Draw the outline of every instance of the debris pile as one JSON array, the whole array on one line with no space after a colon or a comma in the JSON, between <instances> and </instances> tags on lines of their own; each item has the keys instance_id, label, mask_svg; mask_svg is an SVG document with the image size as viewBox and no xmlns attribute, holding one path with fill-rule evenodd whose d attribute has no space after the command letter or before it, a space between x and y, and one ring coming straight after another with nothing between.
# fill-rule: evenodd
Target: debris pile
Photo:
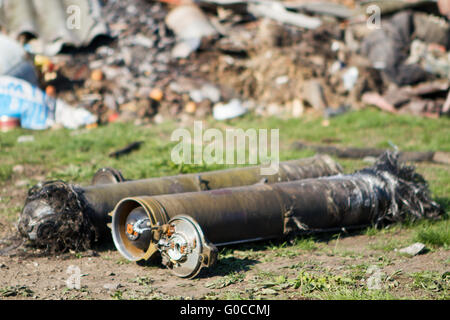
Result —
<instances>
[{"instance_id":1,"label":"debris pile","mask_svg":"<svg viewBox=\"0 0 450 320\"><path fill-rule=\"evenodd\" d=\"M48 55L47 45L38 46L24 35L41 36L27 29L11 30L8 23L14 19L5 19L4 29L20 39L34 56L34 61L39 70L41 88L50 96L55 96L74 106L86 108L97 116L100 123L119 121L153 121L158 123L168 118L203 117L211 114L217 119L228 119L252 111L258 114L286 117L300 117L306 112L312 112L328 117L371 104L391 113L406 113L430 117L446 116L450 111L449 83L450 79L450 28L448 20L448 1L440 0L439 5L433 1L335 1L324 4L307 1L219 1L209 0L187 1L153 1L141 0L121 1L93 1L95 9L90 11L90 20L96 28L92 36L85 36L91 41L71 41L63 37L57 43L58 55ZM371 15L370 5L379 9L380 16Z\"/></svg>"}]
</instances>

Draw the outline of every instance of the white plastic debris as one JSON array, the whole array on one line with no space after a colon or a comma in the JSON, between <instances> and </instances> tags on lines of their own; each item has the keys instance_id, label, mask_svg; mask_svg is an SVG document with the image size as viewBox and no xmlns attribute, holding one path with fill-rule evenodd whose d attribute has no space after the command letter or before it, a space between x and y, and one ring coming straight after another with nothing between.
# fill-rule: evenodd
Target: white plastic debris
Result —
<instances>
[{"instance_id":1,"label":"white plastic debris","mask_svg":"<svg viewBox=\"0 0 450 320\"><path fill-rule=\"evenodd\" d=\"M275 81L277 85L281 85L285 84L289 82L289 77L285 75L284 76L280 76L275 79Z\"/></svg>"},{"instance_id":2,"label":"white plastic debris","mask_svg":"<svg viewBox=\"0 0 450 320\"><path fill-rule=\"evenodd\" d=\"M355 85L358 79L359 73L358 68L356 67L350 67L342 76L343 84L345 89L348 91L350 91Z\"/></svg>"},{"instance_id":3,"label":"white plastic debris","mask_svg":"<svg viewBox=\"0 0 450 320\"><path fill-rule=\"evenodd\" d=\"M288 10L280 3L276 2L267 2L254 3L252 2L248 4L248 11L252 14L257 17L262 17L269 18L278 22L293 25L301 28L312 29L316 29L322 25L322 21L318 18L308 16L300 13L296 13Z\"/></svg>"},{"instance_id":4,"label":"white plastic debris","mask_svg":"<svg viewBox=\"0 0 450 320\"><path fill-rule=\"evenodd\" d=\"M234 99L229 102L230 103L225 104L221 103L217 103L213 108L213 115L214 119L219 120L225 120L235 118L247 113L248 109L242 105L241 101L238 99Z\"/></svg>"},{"instance_id":5,"label":"white plastic debris","mask_svg":"<svg viewBox=\"0 0 450 320\"><path fill-rule=\"evenodd\" d=\"M182 5L175 8L166 16L166 24L175 34L178 40L177 45L173 48L172 55L175 58L184 58L188 57L190 53L198 49L201 43L201 39L204 37L213 35L218 33L201 9L194 5Z\"/></svg>"},{"instance_id":6,"label":"white plastic debris","mask_svg":"<svg viewBox=\"0 0 450 320\"><path fill-rule=\"evenodd\" d=\"M55 111L55 123L60 124L69 129L76 129L82 126L90 124L97 122L97 117L85 109L72 107L62 100L58 99L56 102Z\"/></svg>"},{"instance_id":7,"label":"white plastic debris","mask_svg":"<svg viewBox=\"0 0 450 320\"><path fill-rule=\"evenodd\" d=\"M215 103L219 102L221 95L221 94L220 90L216 87L210 84L205 84L199 89L193 90L189 92L190 97L194 102L199 103L204 100L209 100L214 103Z\"/></svg>"},{"instance_id":8,"label":"white plastic debris","mask_svg":"<svg viewBox=\"0 0 450 320\"><path fill-rule=\"evenodd\" d=\"M23 136L19 136L17 140L17 143L21 143L34 142L35 139L34 136L30 135L21 135Z\"/></svg>"}]
</instances>

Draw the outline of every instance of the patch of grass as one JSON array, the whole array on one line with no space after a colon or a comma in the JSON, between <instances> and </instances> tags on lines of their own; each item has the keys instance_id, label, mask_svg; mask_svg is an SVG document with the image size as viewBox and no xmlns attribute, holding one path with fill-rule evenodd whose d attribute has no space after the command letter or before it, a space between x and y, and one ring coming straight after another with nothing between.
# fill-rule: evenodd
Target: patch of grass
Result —
<instances>
[{"instance_id":1,"label":"patch of grass","mask_svg":"<svg viewBox=\"0 0 450 320\"><path fill-rule=\"evenodd\" d=\"M316 251L318 247L317 243L312 236L307 238L296 238L291 242L271 242L267 244L266 249L270 250L275 257L285 257L292 258L300 255L304 252Z\"/></svg>"},{"instance_id":2,"label":"patch of grass","mask_svg":"<svg viewBox=\"0 0 450 320\"><path fill-rule=\"evenodd\" d=\"M321 266L323 263L318 261L310 260L305 260L307 261L303 261L287 266L283 267L283 269L299 269L312 270L310 269L320 270Z\"/></svg>"},{"instance_id":3,"label":"patch of grass","mask_svg":"<svg viewBox=\"0 0 450 320\"><path fill-rule=\"evenodd\" d=\"M416 230L413 237L414 241L421 242L430 246L437 247L441 247L448 248L450 245L450 220L446 220L438 223L433 224L429 223L425 224Z\"/></svg>"},{"instance_id":4,"label":"patch of grass","mask_svg":"<svg viewBox=\"0 0 450 320\"><path fill-rule=\"evenodd\" d=\"M120 290L116 290L115 292L111 294L111 298L115 299L116 300L122 300L124 299L123 295L124 291Z\"/></svg>"},{"instance_id":5,"label":"patch of grass","mask_svg":"<svg viewBox=\"0 0 450 320\"><path fill-rule=\"evenodd\" d=\"M314 274L303 271L301 271L298 276L293 282L294 289L299 289L303 293L309 293L315 291L327 291L332 289L338 286L345 286L354 285L355 283L352 279L348 278L324 273L318 274Z\"/></svg>"},{"instance_id":6,"label":"patch of grass","mask_svg":"<svg viewBox=\"0 0 450 320\"><path fill-rule=\"evenodd\" d=\"M313 238L297 238L294 240L293 247L296 249L298 249L306 251L315 251L318 247L317 242L313 240L315 239Z\"/></svg>"},{"instance_id":7,"label":"patch of grass","mask_svg":"<svg viewBox=\"0 0 450 320\"><path fill-rule=\"evenodd\" d=\"M395 223L393 224L388 225L385 227L379 227L371 226L364 230L363 230L362 234L372 237L380 235L390 235L399 233L402 229L404 229L407 223Z\"/></svg>"},{"instance_id":8,"label":"patch of grass","mask_svg":"<svg viewBox=\"0 0 450 320\"><path fill-rule=\"evenodd\" d=\"M380 283L381 285L379 289L370 289L366 281L368 277L366 265L359 265L356 270L348 275L336 275L326 271L319 273L300 272L297 278L289 281L293 286L294 289L299 290L298 294L302 297L306 298L321 299L346 300L398 299L398 297L391 293L390 289L398 286L398 282L395 279L396 272L389 276L380 272Z\"/></svg>"},{"instance_id":9,"label":"patch of grass","mask_svg":"<svg viewBox=\"0 0 450 320\"><path fill-rule=\"evenodd\" d=\"M234 272L230 274L229 274L214 281L206 283L205 287L212 289L220 289L231 285L243 281L245 277L245 273L241 272Z\"/></svg>"},{"instance_id":10,"label":"patch of grass","mask_svg":"<svg viewBox=\"0 0 450 320\"><path fill-rule=\"evenodd\" d=\"M244 298L240 292L232 291L228 291L224 293L220 296L221 299L226 300L245 300L246 298L245 296Z\"/></svg>"},{"instance_id":11,"label":"patch of grass","mask_svg":"<svg viewBox=\"0 0 450 320\"><path fill-rule=\"evenodd\" d=\"M450 284L450 272L446 272L442 274L437 272L429 271L424 271L422 272L417 272L412 274L413 280L413 285L415 288L422 289L433 292L443 292L447 295L449 294Z\"/></svg>"},{"instance_id":12,"label":"patch of grass","mask_svg":"<svg viewBox=\"0 0 450 320\"><path fill-rule=\"evenodd\" d=\"M351 265L347 268L350 270L349 276L353 279L356 280L360 280L368 278L367 277L367 271L369 267L369 264L365 263L361 263L363 264Z\"/></svg>"},{"instance_id":13,"label":"patch of grass","mask_svg":"<svg viewBox=\"0 0 450 320\"><path fill-rule=\"evenodd\" d=\"M2 210L1 215L6 218L7 221L12 223L16 221L17 219L18 214L22 209L22 205L10 205L6 204L8 205Z\"/></svg>"},{"instance_id":14,"label":"patch of grass","mask_svg":"<svg viewBox=\"0 0 450 320\"><path fill-rule=\"evenodd\" d=\"M11 178L13 171L13 167L12 165L4 164L0 164L0 183L8 180Z\"/></svg>"},{"instance_id":15,"label":"patch of grass","mask_svg":"<svg viewBox=\"0 0 450 320\"><path fill-rule=\"evenodd\" d=\"M122 257L120 258L116 261L116 264L120 265L129 264L133 263L133 262L125 258Z\"/></svg>"},{"instance_id":16,"label":"patch of grass","mask_svg":"<svg viewBox=\"0 0 450 320\"><path fill-rule=\"evenodd\" d=\"M137 277L131 280L131 282L136 283L141 286L149 286L155 281L149 277L141 276L139 277Z\"/></svg>"},{"instance_id":17,"label":"patch of grass","mask_svg":"<svg viewBox=\"0 0 450 320\"><path fill-rule=\"evenodd\" d=\"M25 297L31 297L35 294L34 293L31 289L24 285L18 285L14 286L9 286L5 288L1 288L0 291L0 296L5 297L18 297L16 296Z\"/></svg>"},{"instance_id":18,"label":"patch of grass","mask_svg":"<svg viewBox=\"0 0 450 320\"><path fill-rule=\"evenodd\" d=\"M410 245L409 240L395 238L391 238L385 239L387 238L381 238L383 239L378 239L375 243L369 244L370 249L378 250L386 252L391 252L395 250L396 249L400 249L408 245L409 243Z\"/></svg>"},{"instance_id":19,"label":"patch of grass","mask_svg":"<svg viewBox=\"0 0 450 320\"><path fill-rule=\"evenodd\" d=\"M321 292L313 293L308 296L314 298L326 300L396 300L400 299L400 298L389 292L385 290L363 290L359 289L357 290L344 288L340 288L335 291ZM411 297L405 297L403 299L411 300Z\"/></svg>"}]
</instances>

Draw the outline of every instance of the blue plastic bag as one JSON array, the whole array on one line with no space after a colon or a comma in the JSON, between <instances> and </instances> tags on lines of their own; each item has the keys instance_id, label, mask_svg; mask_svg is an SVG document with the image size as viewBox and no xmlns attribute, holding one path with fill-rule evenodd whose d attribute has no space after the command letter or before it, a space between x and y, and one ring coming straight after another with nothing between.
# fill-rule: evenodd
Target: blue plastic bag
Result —
<instances>
[{"instance_id":1,"label":"blue plastic bag","mask_svg":"<svg viewBox=\"0 0 450 320\"><path fill-rule=\"evenodd\" d=\"M21 124L22 128L39 130L48 128L49 124L48 122L50 110L49 105L50 99L43 91L27 82L23 80L7 76L0 76L0 116L4 115L11 116L18 116L21 120Z\"/></svg>"},{"instance_id":2,"label":"blue plastic bag","mask_svg":"<svg viewBox=\"0 0 450 320\"><path fill-rule=\"evenodd\" d=\"M47 129L55 124L62 124L65 128L75 129L81 126L97 122L97 117L86 110L81 108L74 108L68 105L62 100L56 100L48 96L40 89L23 80L7 76L0 76L0 115L13 116L21 118L21 127L28 129L38 130Z\"/></svg>"}]
</instances>

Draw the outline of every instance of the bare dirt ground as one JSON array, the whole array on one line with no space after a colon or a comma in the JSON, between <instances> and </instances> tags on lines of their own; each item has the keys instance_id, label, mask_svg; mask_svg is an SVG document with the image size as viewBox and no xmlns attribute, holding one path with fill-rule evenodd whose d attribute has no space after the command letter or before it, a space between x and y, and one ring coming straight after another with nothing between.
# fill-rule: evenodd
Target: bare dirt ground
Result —
<instances>
[{"instance_id":1,"label":"bare dirt ground","mask_svg":"<svg viewBox=\"0 0 450 320\"><path fill-rule=\"evenodd\" d=\"M244 251L236 251L231 255L223 257L217 269L202 274L195 280L180 279L170 274L168 270L158 267L141 266L124 260L116 250L108 250L97 253L67 254L60 256L22 259L18 257L0 257L0 295L9 299L177 299L236 298L303 299L302 289L276 283L278 278L295 279L300 270L329 272L337 275L351 272L360 265L370 264L377 265L381 262L380 271L389 276L395 275L382 285L388 286L392 284L390 293L396 297L419 298L434 298L434 291L414 287L407 275L414 272L433 271L441 272L448 263L450 252L441 250L414 257L398 257L395 253L381 254L375 250L366 250L374 240L367 236L355 236L331 242L318 251L311 252L300 250L294 255L285 257L276 250ZM73 266L78 267L81 273L81 288L72 290L67 287L67 280L76 272ZM358 282L361 287L365 286L371 275L366 272ZM222 272L221 267L228 264L226 272Z\"/></svg>"}]
</instances>

